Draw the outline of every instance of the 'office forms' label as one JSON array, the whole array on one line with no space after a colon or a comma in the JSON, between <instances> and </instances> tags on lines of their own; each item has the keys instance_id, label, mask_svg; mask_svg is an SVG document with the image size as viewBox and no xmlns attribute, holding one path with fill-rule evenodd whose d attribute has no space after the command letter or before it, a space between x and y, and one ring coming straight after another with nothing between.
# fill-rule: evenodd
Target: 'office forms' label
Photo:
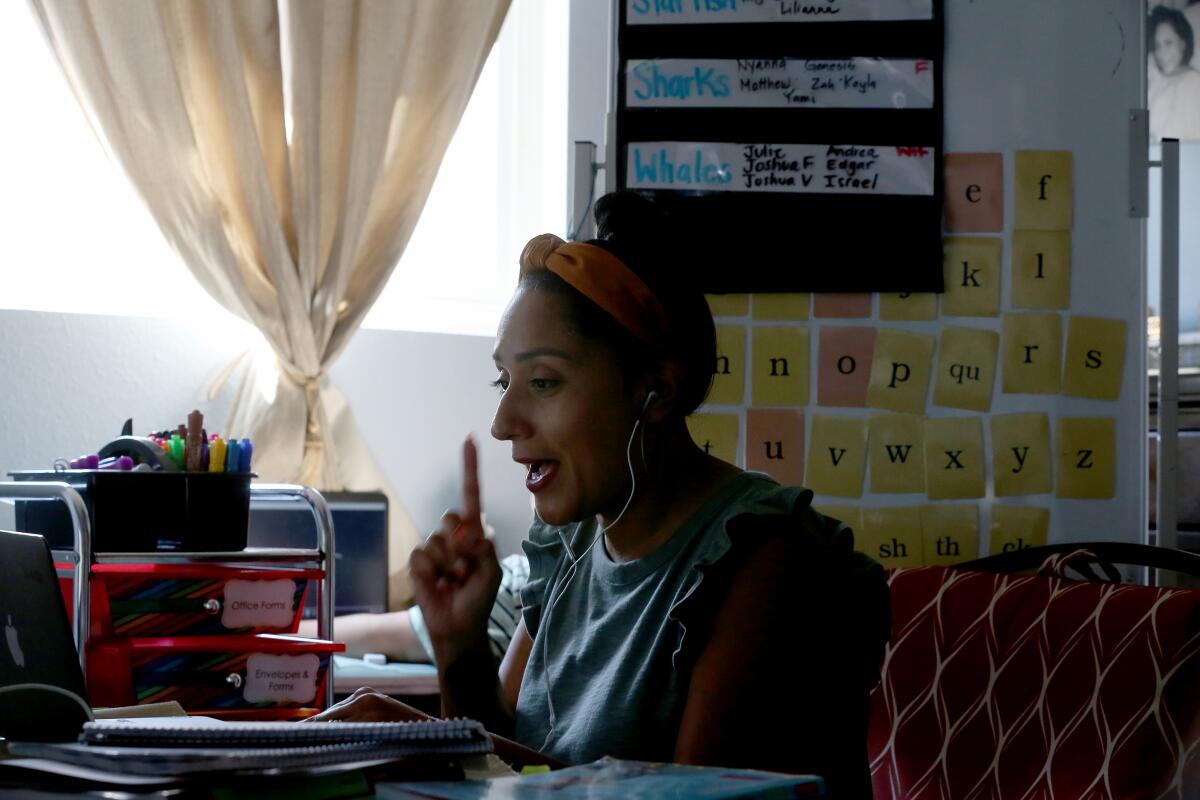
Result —
<instances>
[{"instance_id":1,"label":"'office forms' label","mask_svg":"<svg viewBox=\"0 0 1200 800\"><path fill-rule=\"evenodd\" d=\"M318 655L312 653L293 656L256 653L247 658L247 670L243 695L246 702L252 704L267 702L301 704L309 703L315 698L319 663Z\"/></svg>"},{"instance_id":2,"label":"'office forms' label","mask_svg":"<svg viewBox=\"0 0 1200 800\"><path fill-rule=\"evenodd\" d=\"M258 627L286 627L291 624L294 614L293 601L296 585L292 580L278 579L259 581L231 580L225 585L222 619L222 625L227 628Z\"/></svg>"}]
</instances>

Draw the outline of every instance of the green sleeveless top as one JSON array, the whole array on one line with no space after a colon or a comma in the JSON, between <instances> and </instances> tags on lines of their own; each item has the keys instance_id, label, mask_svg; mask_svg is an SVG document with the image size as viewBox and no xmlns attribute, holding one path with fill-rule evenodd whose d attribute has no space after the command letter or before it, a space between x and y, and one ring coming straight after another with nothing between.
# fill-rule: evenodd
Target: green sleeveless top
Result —
<instances>
[{"instance_id":1,"label":"green sleeveless top","mask_svg":"<svg viewBox=\"0 0 1200 800\"><path fill-rule=\"evenodd\" d=\"M850 529L810 509L811 491L796 487L782 487L764 474L745 472L734 478L709 499L675 535L656 550L631 562L615 563L600 541L589 549L598 532L595 520L555 528L536 519L523 546L530 561L530 579L522 592L523 618L534 644L524 673L516 713L515 739L570 763L585 763L604 756L651 761L671 761L687 696L691 668L706 642L705 624L721 599L710 595L723 589L721 569L731 569L736 541L752 539L756 532L780 531L807 540L804 550L820 562L835 551L844 560L853 556L858 569L873 567L886 596L881 569L864 556L854 553ZM865 718L862 727L861 773L865 776ZM581 554L569 584L570 563ZM885 632L876 653L881 655Z\"/></svg>"}]
</instances>

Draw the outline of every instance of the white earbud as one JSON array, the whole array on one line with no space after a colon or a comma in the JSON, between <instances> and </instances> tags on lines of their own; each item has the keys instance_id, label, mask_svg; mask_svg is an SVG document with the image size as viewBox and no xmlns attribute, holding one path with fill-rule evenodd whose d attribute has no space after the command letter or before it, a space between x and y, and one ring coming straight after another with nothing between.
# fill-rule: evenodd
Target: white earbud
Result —
<instances>
[{"instance_id":1,"label":"white earbud","mask_svg":"<svg viewBox=\"0 0 1200 800\"><path fill-rule=\"evenodd\" d=\"M657 398L657 393L652 390L648 394L644 403L643 408L641 413L643 414L647 411L649 407Z\"/></svg>"}]
</instances>

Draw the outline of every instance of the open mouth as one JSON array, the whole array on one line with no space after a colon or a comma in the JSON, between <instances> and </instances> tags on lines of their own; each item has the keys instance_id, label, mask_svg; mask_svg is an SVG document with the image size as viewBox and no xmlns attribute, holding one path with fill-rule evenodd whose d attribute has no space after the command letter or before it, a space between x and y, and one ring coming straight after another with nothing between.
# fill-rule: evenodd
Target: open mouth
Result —
<instances>
[{"instance_id":1,"label":"open mouth","mask_svg":"<svg viewBox=\"0 0 1200 800\"><path fill-rule=\"evenodd\" d=\"M543 461L532 461L527 466L526 486L529 491L534 492L541 490L552 480L557 471L558 462L547 460Z\"/></svg>"}]
</instances>

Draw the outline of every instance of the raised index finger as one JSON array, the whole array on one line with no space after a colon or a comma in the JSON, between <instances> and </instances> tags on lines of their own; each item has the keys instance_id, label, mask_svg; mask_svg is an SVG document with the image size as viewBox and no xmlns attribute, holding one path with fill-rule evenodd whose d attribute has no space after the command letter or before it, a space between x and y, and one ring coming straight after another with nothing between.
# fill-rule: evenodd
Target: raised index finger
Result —
<instances>
[{"instance_id":1,"label":"raised index finger","mask_svg":"<svg viewBox=\"0 0 1200 800\"><path fill-rule=\"evenodd\" d=\"M478 474L478 452L472 437L468 436L463 444L463 505L462 522L456 536L456 543L473 546L483 534L481 515L480 488Z\"/></svg>"}]
</instances>

